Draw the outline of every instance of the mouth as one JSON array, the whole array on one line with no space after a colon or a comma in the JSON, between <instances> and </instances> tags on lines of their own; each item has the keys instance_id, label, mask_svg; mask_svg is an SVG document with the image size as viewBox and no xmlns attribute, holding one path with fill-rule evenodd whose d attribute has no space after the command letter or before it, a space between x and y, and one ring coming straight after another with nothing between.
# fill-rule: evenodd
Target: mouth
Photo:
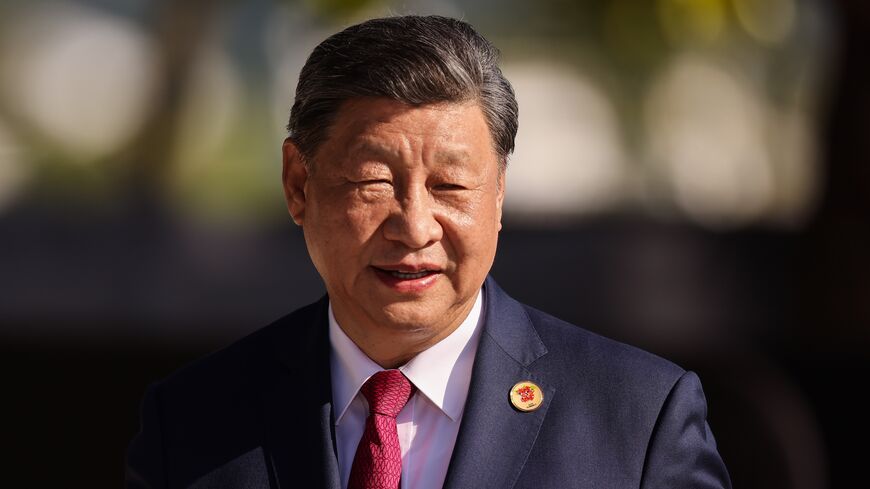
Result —
<instances>
[{"instance_id":1,"label":"mouth","mask_svg":"<svg viewBox=\"0 0 870 489\"><path fill-rule=\"evenodd\" d=\"M421 293L430 287L435 284L442 272L440 269L430 265L417 267L397 266L372 267L382 283L395 291L403 293Z\"/></svg>"},{"instance_id":2,"label":"mouth","mask_svg":"<svg viewBox=\"0 0 870 489\"><path fill-rule=\"evenodd\" d=\"M407 272L398 270L394 270L376 267L373 268L380 272L402 280L413 280L425 277L439 272L436 270L431 270L425 269L420 271L414 272Z\"/></svg>"}]
</instances>

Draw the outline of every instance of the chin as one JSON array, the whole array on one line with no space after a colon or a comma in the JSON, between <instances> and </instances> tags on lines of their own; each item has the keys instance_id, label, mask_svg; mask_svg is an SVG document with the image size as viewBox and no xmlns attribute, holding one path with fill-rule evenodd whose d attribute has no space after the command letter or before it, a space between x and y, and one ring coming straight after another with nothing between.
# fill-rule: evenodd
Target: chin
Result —
<instances>
[{"instance_id":1,"label":"chin","mask_svg":"<svg viewBox=\"0 0 870 489\"><path fill-rule=\"evenodd\" d=\"M383 308L385 324L389 324L391 328L407 331L416 331L431 330L439 319L444 320L445 314L433 314L432 308L421 304L394 303Z\"/></svg>"}]
</instances>

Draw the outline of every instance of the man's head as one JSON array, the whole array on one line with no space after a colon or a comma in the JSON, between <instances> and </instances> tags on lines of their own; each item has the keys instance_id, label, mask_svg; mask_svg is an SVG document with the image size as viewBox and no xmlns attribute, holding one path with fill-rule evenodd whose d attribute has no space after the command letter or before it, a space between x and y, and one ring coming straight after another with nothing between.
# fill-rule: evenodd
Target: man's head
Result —
<instances>
[{"instance_id":1,"label":"man's head","mask_svg":"<svg viewBox=\"0 0 870 489\"><path fill-rule=\"evenodd\" d=\"M329 37L315 48L301 71L288 126L289 136L306 160L310 160L324 141L337 113L346 101L366 97L384 97L414 106L446 102L474 102L480 107L486 117L502 172L513 149L518 126L518 106L511 86L498 67L498 50L467 23L454 19L436 16L404 16L370 20L350 27Z\"/></svg>"},{"instance_id":2,"label":"man's head","mask_svg":"<svg viewBox=\"0 0 870 489\"><path fill-rule=\"evenodd\" d=\"M385 367L397 366L450 334L468 314L495 256L504 192L504 167L515 137L517 109L512 90L496 65L496 50L466 23L438 17L402 17L369 21L332 36L316 48L303 69L284 147L284 188L290 214L303 229L311 259L326 284L335 316L344 331L367 355Z\"/></svg>"}]
</instances>

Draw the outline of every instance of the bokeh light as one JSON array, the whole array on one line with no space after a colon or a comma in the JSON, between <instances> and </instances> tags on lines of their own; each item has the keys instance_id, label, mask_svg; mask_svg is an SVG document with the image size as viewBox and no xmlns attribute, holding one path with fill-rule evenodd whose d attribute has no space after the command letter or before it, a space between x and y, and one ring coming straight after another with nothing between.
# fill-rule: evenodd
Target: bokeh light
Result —
<instances>
[{"instance_id":1,"label":"bokeh light","mask_svg":"<svg viewBox=\"0 0 870 489\"><path fill-rule=\"evenodd\" d=\"M206 46L193 67L183 91L186 95L179 110L178 133L173 153L172 176L175 194L184 207L204 217L238 212L244 205L238 201L239 192L232 189L242 181L256 177L256 173L250 171L238 160L226 156L233 144L237 144L237 131L242 130L240 124L244 116L244 85L232 61L217 43L212 42Z\"/></svg>"},{"instance_id":2,"label":"bokeh light","mask_svg":"<svg viewBox=\"0 0 870 489\"><path fill-rule=\"evenodd\" d=\"M759 42L767 44L777 44L786 40L792 33L796 20L797 8L795 0L733 0L734 11L740 24L751 37Z\"/></svg>"},{"instance_id":3,"label":"bokeh light","mask_svg":"<svg viewBox=\"0 0 870 489\"><path fill-rule=\"evenodd\" d=\"M658 0L658 14L663 29L668 38L673 42L679 44L704 44L713 42L720 39L727 25L727 5L725 0Z\"/></svg>"},{"instance_id":4,"label":"bokeh light","mask_svg":"<svg viewBox=\"0 0 870 489\"><path fill-rule=\"evenodd\" d=\"M676 58L653 83L646 106L646 132L648 139L648 157L656 172L660 172L673 190L674 201L686 215L702 224L729 226L760 218L770 206L775 186L770 161L770 151L765 138L767 129L766 106L746 80L727 70L724 66L696 56L685 55Z\"/></svg>"},{"instance_id":5,"label":"bokeh light","mask_svg":"<svg viewBox=\"0 0 870 489\"><path fill-rule=\"evenodd\" d=\"M27 164L24 149L0 118L0 216L6 206L13 202L25 192L27 184L31 176L32 167Z\"/></svg>"},{"instance_id":6,"label":"bokeh light","mask_svg":"<svg viewBox=\"0 0 870 489\"><path fill-rule=\"evenodd\" d=\"M152 41L139 25L119 17L75 3L50 3L23 10L13 25L7 25L2 37L0 59L3 74L0 92L12 112L32 126L46 138L79 161L92 161L118 150L133 137L143 121L153 100L157 63Z\"/></svg>"},{"instance_id":7,"label":"bokeh light","mask_svg":"<svg viewBox=\"0 0 870 489\"><path fill-rule=\"evenodd\" d=\"M505 71L515 88L520 106L520 128L507 176L506 212L511 218L540 220L544 217L556 219L580 215L605 208L620 198L624 182L625 162L624 148L618 117L606 94L589 78L567 67L539 62L506 66Z\"/></svg>"}]
</instances>

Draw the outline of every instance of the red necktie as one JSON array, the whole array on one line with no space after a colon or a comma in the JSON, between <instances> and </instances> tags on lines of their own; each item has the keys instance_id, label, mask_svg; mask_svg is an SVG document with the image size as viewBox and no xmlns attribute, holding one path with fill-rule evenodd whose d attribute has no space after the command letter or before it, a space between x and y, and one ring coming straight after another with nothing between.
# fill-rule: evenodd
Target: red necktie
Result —
<instances>
[{"instance_id":1,"label":"red necktie","mask_svg":"<svg viewBox=\"0 0 870 489\"><path fill-rule=\"evenodd\" d=\"M396 417L413 394L415 388L400 370L384 370L375 374L362 386L361 391L369 402L369 415L366 420L364 432L357 448L350 475L348 489L399 489L402 468L401 453L397 430Z\"/></svg>"}]
</instances>

